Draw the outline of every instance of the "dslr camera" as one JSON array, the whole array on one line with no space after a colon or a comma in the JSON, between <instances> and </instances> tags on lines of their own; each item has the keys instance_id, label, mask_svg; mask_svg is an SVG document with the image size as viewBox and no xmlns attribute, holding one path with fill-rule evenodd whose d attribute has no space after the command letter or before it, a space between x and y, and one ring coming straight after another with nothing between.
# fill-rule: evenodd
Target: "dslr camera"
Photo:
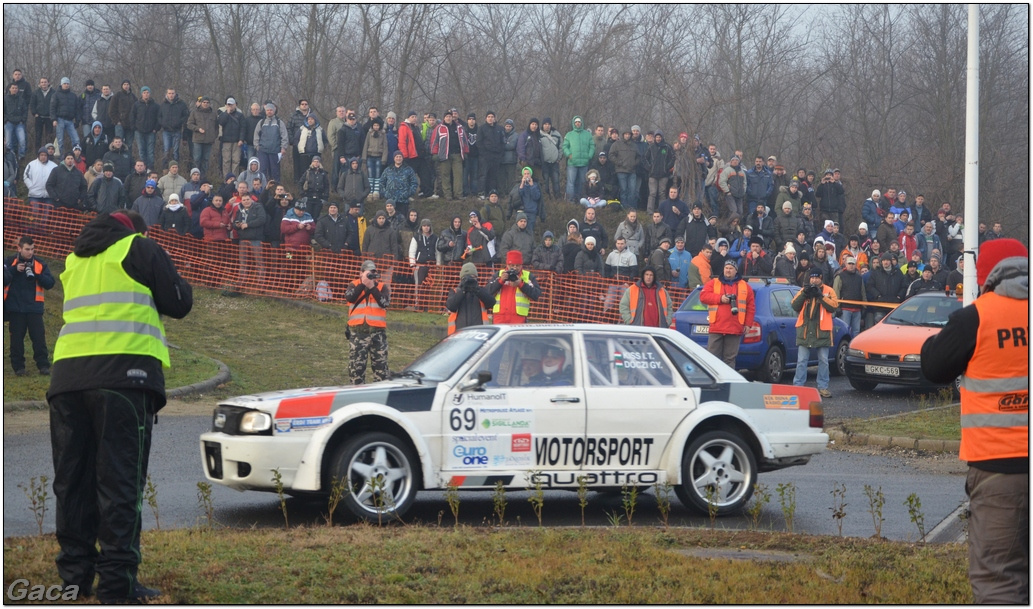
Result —
<instances>
[{"instance_id":1,"label":"dslr camera","mask_svg":"<svg viewBox=\"0 0 1033 609\"><path fill-rule=\"evenodd\" d=\"M367 276L370 280L374 280L374 281L380 278L380 273L376 270L371 270L367 272Z\"/></svg>"},{"instance_id":2,"label":"dslr camera","mask_svg":"<svg viewBox=\"0 0 1033 609\"><path fill-rule=\"evenodd\" d=\"M518 272L512 270L508 270L507 273L507 280L511 282L515 282L519 280L519 273L516 273Z\"/></svg>"},{"instance_id":3,"label":"dslr camera","mask_svg":"<svg viewBox=\"0 0 1033 609\"><path fill-rule=\"evenodd\" d=\"M25 264L24 273L27 278L34 278L35 276L33 265L34 258L24 259L19 258L19 261L24 264Z\"/></svg>"},{"instance_id":4,"label":"dslr camera","mask_svg":"<svg viewBox=\"0 0 1033 609\"><path fill-rule=\"evenodd\" d=\"M477 290L479 286L476 278L471 276L467 276L461 280L460 285L461 289L466 292L472 292Z\"/></svg>"}]
</instances>

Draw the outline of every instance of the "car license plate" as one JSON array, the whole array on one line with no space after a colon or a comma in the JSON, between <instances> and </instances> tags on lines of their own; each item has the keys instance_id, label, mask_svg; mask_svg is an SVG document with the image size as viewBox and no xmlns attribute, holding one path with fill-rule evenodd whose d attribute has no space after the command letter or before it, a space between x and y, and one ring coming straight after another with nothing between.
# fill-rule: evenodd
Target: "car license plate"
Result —
<instances>
[{"instance_id":1,"label":"car license plate","mask_svg":"<svg viewBox=\"0 0 1033 609\"><path fill-rule=\"evenodd\" d=\"M698 334L702 334L706 335L709 334L709 325L694 325L693 328L694 333Z\"/></svg>"},{"instance_id":2,"label":"car license plate","mask_svg":"<svg viewBox=\"0 0 1033 609\"><path fill-rule=\"evenodd\" d=\"M887 376L899 377L900 373L899 367L872 365L865 365L865 372L869 374Z\"/></svg>"}]
</instances>

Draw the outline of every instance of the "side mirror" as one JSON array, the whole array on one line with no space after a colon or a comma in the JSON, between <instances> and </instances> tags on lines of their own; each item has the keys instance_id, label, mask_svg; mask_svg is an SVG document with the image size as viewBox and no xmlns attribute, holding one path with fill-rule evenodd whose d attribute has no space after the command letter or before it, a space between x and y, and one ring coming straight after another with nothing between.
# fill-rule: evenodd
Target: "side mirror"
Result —
<instances>
[{"instance_id":1,"label":"side mirror","mask_svg":"<svg viewBox=\"0 0 1033 609\"><path fill-rule=\"evenodd\" d=\"M468 379L460 383L459 388L460 391L484 391L484 385L492 380L492 375L490 371L485 370L481 370L476 373L476 377Z\"/></svg>"}]
</instances>

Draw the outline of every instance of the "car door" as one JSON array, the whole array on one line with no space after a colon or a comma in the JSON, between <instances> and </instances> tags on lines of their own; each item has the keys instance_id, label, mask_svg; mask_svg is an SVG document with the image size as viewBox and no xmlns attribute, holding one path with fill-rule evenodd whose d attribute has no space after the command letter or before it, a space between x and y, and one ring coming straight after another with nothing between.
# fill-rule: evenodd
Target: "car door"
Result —
<instances>
[{"instance_id":1,"label":"car door","mask_svg":"<svg viewBox=\"0 0 1033 609\"><path fill-rule=\"evenodd\" d=\"M769 291L769 303L777 334L785 348L786 354L785 360L787 368L794 366L797 358L796 335L795 325L798 314L792 309L791 302L795 292L791 287L772 287Z\"/></svg>"},{"instance_id":2,"label":"car door","mask_svg":"<svg viewBox=\"0 0 1033 609\"><path fill-rule=\"evenodd\" d=\"M596 471L598 484L619 484L631 482L623 473L636 470L654 470L659 468L660 458L675 427L696 406L696 398L663 351L648 333L607 333L584 332L583 337L585 353L584 380L587 403L586 441L583 452L574 451L585 471ZM636 480L641 484L649 484L656 481L645 473Z\"/></svg>"},{"instance_id":3,"label":"car door","mask_svg":"<svg viewBox=\"0 0 1033 609\"><path fill-rule=\"evenodd\" d=\"M447 396L443 416L442 469L451 473L468 472L464 486L479 486L477 473L493 476L508 472L504 478L519 486L524 480L512 478L534 470L576 470L580 467L570 456L570 447L585 434L585 394L579 382L578 348L571 332L513 332L505 337L479 361L472 370L490 370L492 378L481 391L453 391ZM548 353L562 352L562 363L554 374L546 374L541 363ZM499 477L484 481L489 486Z\"/></svg>"}]
</instances>

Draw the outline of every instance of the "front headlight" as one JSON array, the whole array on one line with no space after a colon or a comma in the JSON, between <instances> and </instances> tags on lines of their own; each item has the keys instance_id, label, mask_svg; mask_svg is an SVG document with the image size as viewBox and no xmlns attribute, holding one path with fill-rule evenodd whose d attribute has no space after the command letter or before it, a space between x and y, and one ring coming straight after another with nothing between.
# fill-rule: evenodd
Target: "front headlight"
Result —
<instances>
[{"instance_id":1,"label":"front headlight","mask_svg":"<svg viewBox=\"0 0 1033 609\"><path fill-rule=\"evenodd\" d=\"M848 348L848 355L851 356L860 358L864 359L866 355L863 350L852 348Z\"/></svg>"},{"instance_id":2,"label":"front headlight","mask_svg":"<svg viewBox=\"0 0 1033 609\"><path fill-rule=\"evenodd\" d=\"M243 433L261 433L270 430L272 418L266 413L258 411L251 411L246 413L242 416L239 429Z\"/></svg>"},{"instance_id":3,"label":"front headlight","mask_svg":"<svg viewBox=\"0 0 1033 609\"><path fill-rule=\"evenodd\" d=\"M902 361L907 362L920 362L921 358L920 354L908 354L904 356Z\"/></svg>"}]
</instances>

